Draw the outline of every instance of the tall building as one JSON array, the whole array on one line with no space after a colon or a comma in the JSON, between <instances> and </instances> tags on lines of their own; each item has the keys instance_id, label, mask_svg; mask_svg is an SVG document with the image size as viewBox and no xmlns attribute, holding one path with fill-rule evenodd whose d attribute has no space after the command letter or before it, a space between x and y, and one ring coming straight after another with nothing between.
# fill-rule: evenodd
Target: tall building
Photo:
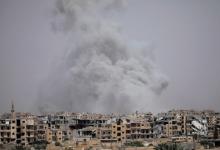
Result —
<instances>
[{"instance_id":1,"label":"tall building","mask_svg":"<svg viewBox=\"0 0 220 150\"><path fill-rule=\"evenodd\" d=\"M32 144L35 140L36 142L36 133L37 129L36 126L37 126L36 121L37 120L36 117L30 114L26 113L18 113L18 115L15 111L15 107L13 101L11 104L11 112L12 113L8 114L7 113L2 116L0 120L0 143L7 144L12 144L27 145Z\"/></svg>"}]
</instances>

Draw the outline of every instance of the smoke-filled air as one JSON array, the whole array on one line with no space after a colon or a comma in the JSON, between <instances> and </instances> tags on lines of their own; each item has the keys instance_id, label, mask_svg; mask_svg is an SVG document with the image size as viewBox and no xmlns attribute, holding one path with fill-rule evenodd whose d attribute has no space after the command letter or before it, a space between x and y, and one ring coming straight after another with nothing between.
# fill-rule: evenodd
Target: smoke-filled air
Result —
<instances>
[{"instance_id":1,"label":"smoke-filled air","mask_svg":"<svg viewBox=\"0 0 220 150\"><path fill-rule=\"evenodd\" d=\"M123 34L123 29L113 16L120 15L120 12L128 5L126 1L122 0L58 0L53 11L52 29L57 33L61 33L68 37L68 43L67 47L63 52L63 56L61 60L57 60L58 64L49 74L47 79L41 85L39 93L39 111L63 111L86 112L117 112L121 113L139 111L151 111L154 109L155 99L168 85L167 79L160 71L154 63L152 55L152 49L141 42L135 41L134 37L126 37Z\"/></svg>"}]
</instances>

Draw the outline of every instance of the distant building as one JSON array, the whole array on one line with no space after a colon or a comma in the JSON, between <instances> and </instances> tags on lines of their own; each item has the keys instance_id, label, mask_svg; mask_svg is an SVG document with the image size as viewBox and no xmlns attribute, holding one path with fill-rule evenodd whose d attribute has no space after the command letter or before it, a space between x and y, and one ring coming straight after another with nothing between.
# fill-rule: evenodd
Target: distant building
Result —
<instances>
[{"instance_id":1,"label":"distant building","mask_svg":"<svg viewBox=\"0 0 220 150\"><path fill-rule=\"evenodd\" d=\"M69 112L49 113L38 116L27 113L21 113L15 112L15 107L12 101L10 113L4 113L0 115L0 144L13 144L26 146L41 142L52 143L58 142L63 143L66 141L77 142L81 141L82 143L86 141L93 140L101 142L101 143L110 144L114 143L121 144L134 141L157 141L154 139L159 139L163 138L169 141L181 142L186 141L195 141L199 138L210 139L220 139L220 113L208 110L203 111L185 110L172 110L165 113L161 113L154 115L151 113L139 113L119 115L113 114L109 115L90 113L75 113Z\"/></svg>"},{"instance_id":2,"label":"distant building","mask_svg":"<svg viewBox=\"0 0 220 150\"><path fill-rule=\"evenodd\" d=\"M0 142L4 144L8 144L9 143L14 144L18 144L25 145L32 144L36 139L36 129L37 124L36 123L36 119L33 115L27 114L16 114L14 107L14 103L12 101L11 110L11 115L6 115L0 119Z\"/></svg>"}]
</instances>

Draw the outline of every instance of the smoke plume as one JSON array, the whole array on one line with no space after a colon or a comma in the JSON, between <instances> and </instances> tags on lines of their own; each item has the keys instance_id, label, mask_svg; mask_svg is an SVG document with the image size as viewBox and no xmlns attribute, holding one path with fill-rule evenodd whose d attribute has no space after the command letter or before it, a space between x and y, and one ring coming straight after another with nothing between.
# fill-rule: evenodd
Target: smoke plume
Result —
<instances>
[{"instance_id":1,"label":"smoke plume","mask_svg":"<svg viewBox=\"0 0 220 150\"><path fill-rule=\"evenodd\" d=\"M52 25L53 30L57 32L63 32L69 39L69 44L63 58L55 70L51 72L41 88L39 96L41 104L39 107L40 111L49 111L53 110L57 111L61 110L79 112L131 112L137 110L148 111L152 110L151 104L153 106L155 96L159 95L168 85L166 78L160 72L154 63L150 47L142 47L143 44L129 44L135 43L124 38L122 32L122 27L115 22L111 14L117 13L125 7L127 1L119 0L57 0L56 7L53 12L54 18ZM128 38L133 40L133 37Z\"/></svg>"}]
</instances>

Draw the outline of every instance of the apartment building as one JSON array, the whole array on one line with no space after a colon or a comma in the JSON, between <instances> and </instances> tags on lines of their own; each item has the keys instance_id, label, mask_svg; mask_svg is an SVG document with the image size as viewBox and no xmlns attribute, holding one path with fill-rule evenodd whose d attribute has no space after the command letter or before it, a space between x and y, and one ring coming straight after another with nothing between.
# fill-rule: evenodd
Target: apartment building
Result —
<instances>
[{"instance_id":1,"label":"apartment building","mask_svg":"<svg viewBox=\"0 0 220 150\"><path fill-rule=\"evenodd\" d=\"M0 143L4 144L11 143L16 143L16 127L14 126L14 122L13 124L11 119L3 118L0 121ZM13 126L13 130L11 130L12 128Z\"/></svg>"},{"instance_id":2,"label":"apartment building","mask_svg":"<svg viewBox=\"0 0 220 150\"><path fill-rule=\"evenodd\" d=\"M11 114L5 114L5 116L3 117L1 117L0 124L0 142L4 144L10 144L8 143L15 144L25 145L32 144L36 139L36 118L32 115L25 113L20 113L16 114L14 109L14 105L12 102L11 110Z\"/></svg>"},{"instance_id":3,"label":"apartment building","mask_svg":"<svg viewBox=\"0 0 220 150\"><path fill-rule=\"evenodd\" d=\"M182 135L182 129L181 122L176 119L172 119L174 120L169 120L167 124L165 126L166 136L169 137L178 136Z\"/></svg>"},{"instance_id":4,"label":"apartment building","mask_svg":"<svg viewBox=\"0 0 220 150\"><path fill-rule=\"evenodd\" d=\"M208 126L206 117L203 114L203 113L191 110L187 111L188 110L172 110L165 113L160 114L155 118L157 118L155 122L153 123L155 124L154 129L154 137L158 138L159 137L168 137L168 138L172 137L185 136L191 136L198 135L206 137L208 133Z\"/></svg>"},{"instance_id":5,"label":"apartment building","mask_svg":"<svg viewBox=\"0 0 220 150\"><path fill-rule=\"evenodd\" d=\"M153 128L151 122L147 122L138 120L120 119L116 119L115 121L111 121L111 123L109 123L100 127L97 127L96 136L96 138L100 139L102 143L103 142L114 142L123 143L134 140L144 140L148 139L153 138Z\"/></svg>"}]
</instances>

